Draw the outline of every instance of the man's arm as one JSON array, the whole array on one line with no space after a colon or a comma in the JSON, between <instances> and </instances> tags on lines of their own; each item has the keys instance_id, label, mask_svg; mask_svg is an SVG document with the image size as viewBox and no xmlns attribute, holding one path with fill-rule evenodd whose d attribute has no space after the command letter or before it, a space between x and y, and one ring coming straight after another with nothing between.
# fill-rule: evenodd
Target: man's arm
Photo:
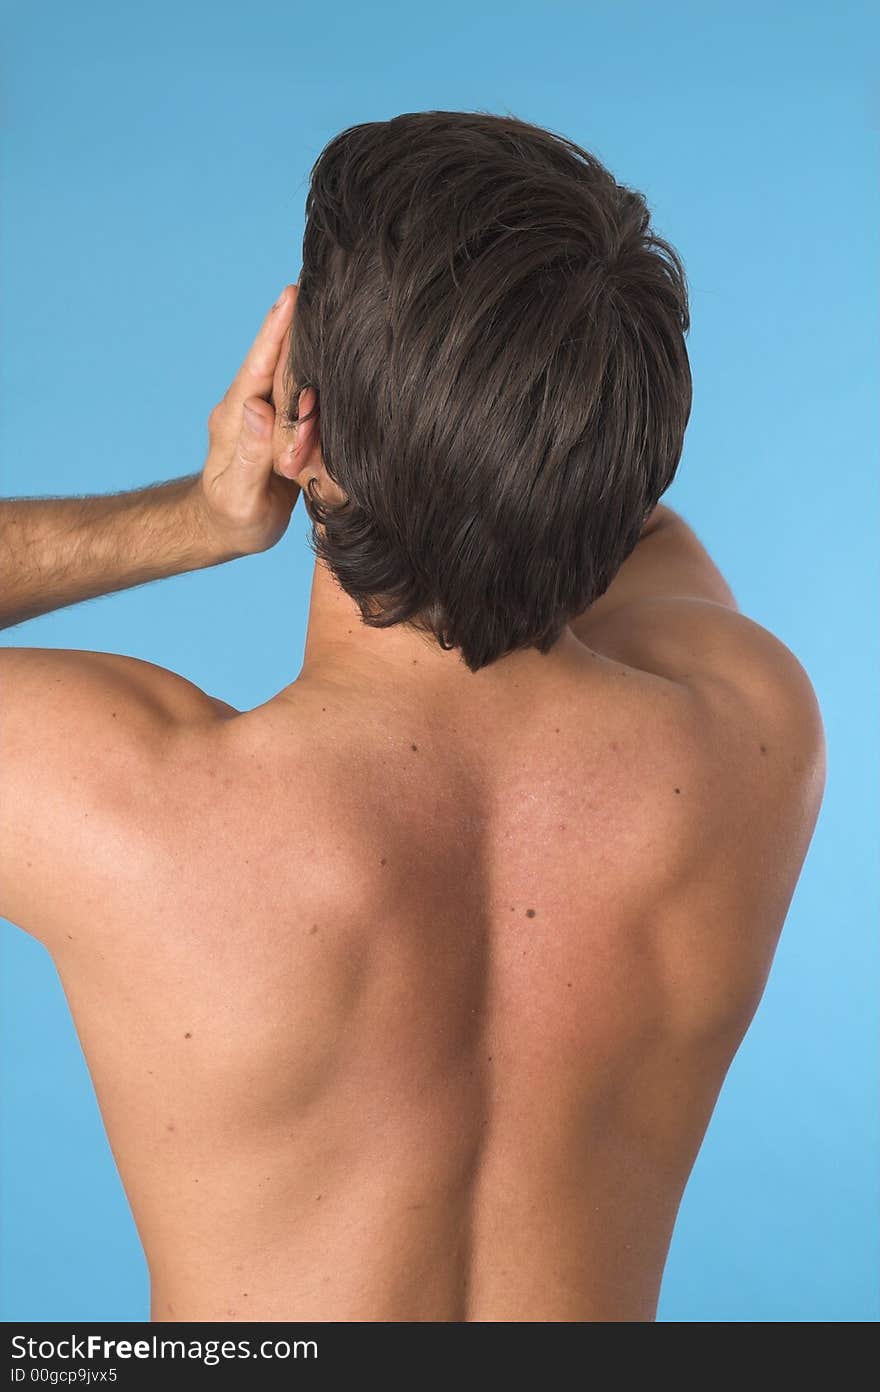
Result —
<instances>
[{"instance_id":1,"label":"man's arm","mask_svg":"<svg viewBox=\"0 0 880 1392\"><path fill-rule=\"evenodd\" d=\"M266 550L283 535L299 492L298 486L274 471L274 408L268 399L295 298L287 288L268 315L234 382L209 418L210 448L202 471L167 483L106 496L59 498L26 498L0 501L0 628L8 628L33 617L95 597Z\"/></svg>"},{"instance_id":2,"label":"man's arm","mask_svg":"<svg viewBox=\"0 0 880 1392\"><path fill-rule=\"evenodd\" d=\"M63 928L79 893L88 900L90 869L108 849L105 820L109 804L152 782L157 752L166 749L177 728L236 714L178 674L131 657L98 652L0 647L0 867L0 912L53 947L68 938ZM139 491L103 497L56 499L27 498L0 503L0 628L94 596L266 549L284 534L299 487L274 471L272 384L293 301L288 289L268 316L235 381L209 418L210 448L202 473ZM256 424L247 424L245 405L256 413Z\"/></svg>"},{"instance_id":3,"label":"man's arm","mask_svg":"<svg viewBox=\"0 0 880 1392\"><path fill-rule=\"evenodd\" d=\"M106 496L61 498L29 498L0 501L0 628L7 628L45 613L96 597L231 559L206 524L200 504L198 474L160 485Z\"/></svg>"},{"instance_id":4,"label":"man's arm","mask_svg":"<svg viewBox=\"0 0 880 1392\"><path fill-rule=\"evenodd\" d=\"M605 593L570 624L577 637L589 645L608 616L618 612L624 605L649 598L666 597L701 598L737 611L737 604L732 591L707 551L684 519L666 505L658 504L645 523L638 544L617 573Z\"/></svg>"}]
</instances>

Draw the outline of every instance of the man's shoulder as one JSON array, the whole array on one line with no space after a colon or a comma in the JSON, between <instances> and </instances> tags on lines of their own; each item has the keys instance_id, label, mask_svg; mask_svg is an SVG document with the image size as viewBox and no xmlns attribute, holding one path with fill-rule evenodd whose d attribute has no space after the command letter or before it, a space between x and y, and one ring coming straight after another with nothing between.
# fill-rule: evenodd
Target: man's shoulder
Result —
<instances>
[{"instance_id":1,"label":"man's shoulder","mask_svg":"<svg viewBox=\"0 0 880 1392\"><path fill-rule=\"evenodd\" d=\"M738 758L744 742L761 754L781 754L787 757L766 766L764 774L775 767L790 773L795 769L824 776L825 736L819 701L807 671L789 646L769 630L736 609L706 599L666 596L642 599L622 606L599 627L592 639L598 651L662 683L673 695L700 760L718 775L727 767L734 778L743 770Z\"/></svg>"},{"instance_id":2,"label":"man's shoulder","mask_svg":"<svg viewBox=\"0 0 880 1392\"><path fill-rule=\"evenodd\" d=\"M120 700L127 702L127 713L140 712L158 719L184 720L213 712L237 714L233 708L202 691L193 681L157 664L128 655L109 652L62 648L0 647L4 714L14 720L19 708L33 709L35 700L59 717L66 708L84 716L105 717L105 707L115 708Z\"/></svg>"},{"instance_id":3,"label":"man's shoulder","mask_svg":"<svg viewBox=\"0 0 880 1392\"><path fill-rule=\"evenodd\" d=\"M159 665L121 654L70 649L4 648L0 650L0 759L3 769L3 797L0 801L0 854L4 867L0 896L0 913L38 937L43 937L42 907L47 898L57 899L60 879L70 880L85 825L99 821L123 791L136 790L155 778L163 752L179 730L219 724L236 713L187 679Z\"/></svg>"},{"instance_id":4,"label":"man's shoulder","mask_svg":"<svg viewBox=\"0 0 880 1392\"><path fill-rule=\"evenodd\" d=\"M642 807L652 843L663 844L670 869L669 886L702 884L716 899L751 886L755 896L781 902L797 880L820 809L826 778L825 734L818 698L804 666L788 646L765 627L732 608L702 600L662 598L624 606L596 637L596 648L640 678L628 684L644 776Z\"/></svg>"},{"instance_id":5,"label":"man's shoulder","mask_svg":"<svg viewBox=\"0 0 880 1392\"><path fill-rule=\"evenodd\" d=\"M772 816L783 815L787 805L795 816L806 814L815 821L825 788L826 750L824 723L817 694L803 663L780 637L739 611L706 602L682 600L679 642L688 650L688 669L681 679L702 719L708 768L715 777L725 773L729 789L757 814L763 808Z\"/></svg>"},{"instance_id":6,"label":"man's shoulder","mask_svg":"<svg viewBox=\"0 0 880 1392\"><path fill-rule=\"evenodd\" d=\"M759 999L816 824L824 790L826 756L823 724L817 696L806 670L789 647L767 629L732 608L700 600L645 600L618 614L619 642L611 632L609 649L648 677L630 688L646 693L640 725L651 771L644 796L647 880L633 891L656 918L670 977L681 986L677 1011L699 1035L742 1031ZM663 722L650 719L653 711L663 712Z\"/></svg>"}]
</instances>

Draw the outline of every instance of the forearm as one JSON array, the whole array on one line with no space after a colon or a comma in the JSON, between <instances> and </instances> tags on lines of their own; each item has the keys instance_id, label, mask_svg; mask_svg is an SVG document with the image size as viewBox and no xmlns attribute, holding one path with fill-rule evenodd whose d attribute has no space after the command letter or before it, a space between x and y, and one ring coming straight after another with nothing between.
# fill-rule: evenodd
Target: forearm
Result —
<instances>
[{"instance_id":1,"label":"forearm","mask_svg":"<svg viewBox=\"0 0 880 1392\"><path fill-rule=\"evenodd\" d=\"M0 501L0 628L6 628L59 608L166 577L218 564L232 557L222 551L204 523L196 474L155 486L116 494L89 497L8 499Z\"/></svg>"}]
</instances>

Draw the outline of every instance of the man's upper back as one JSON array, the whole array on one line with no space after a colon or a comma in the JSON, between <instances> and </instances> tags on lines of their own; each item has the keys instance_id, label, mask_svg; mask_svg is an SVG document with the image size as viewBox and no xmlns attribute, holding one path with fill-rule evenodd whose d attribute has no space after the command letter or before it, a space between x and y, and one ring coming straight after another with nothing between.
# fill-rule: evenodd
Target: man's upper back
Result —
<instances>
[{"instance_id":1,"label":"man's upper back","mask_svg":"<svg viewBox=\"0 0 880 1392\"><path fill-rule=\"evenodd\" d=\"M42 887L25 890L13 916L49 944L65 985L151 1268L156 1318L483 1319L651 1319L677 1204L724 1075L758 1001L819 808L822 766L809 704L777 639L711 600L628 600L627 622L596 612L588 649L559 675L479 711L394 691L354 702L332 684L302 681L258 711L231 717L199 694L144 672L141 697L102 714L103 746L84 728L85 753L58 749L67 773L51 804L32 788L9 837L13 860L42 858ZM654 669L632 665L614 654L639 640Z\"/></svg>"}]
</instances>

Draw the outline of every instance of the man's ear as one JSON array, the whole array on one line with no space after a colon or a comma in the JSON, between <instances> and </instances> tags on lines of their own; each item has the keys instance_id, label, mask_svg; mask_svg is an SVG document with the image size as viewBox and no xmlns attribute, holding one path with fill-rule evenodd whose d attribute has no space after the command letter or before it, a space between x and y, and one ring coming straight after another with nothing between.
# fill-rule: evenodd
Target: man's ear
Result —
<instances>
[{"instance_id":1,"label":"man's ear","mask_svg":"<svg viewBox=\"0 0 880 1392\"><path fill-rule=\"evenodd\" d=\"M276 457L273 467L275 472L305 487L310 473L308 465L312 465L311 473L322 471L318 443L318 419L317 412L306 421L302 418L316 407L316 394L313 388L305 388L299 395L297 407L298 420L290 427L293 438Z\"/></svg>"},{"instance_id":2,"label":"man's ear","mask_svg":"<svg viewBox=\"0 0 880 1392\"><path fill-rule=\"evenodd\" d=\"M294 441L284 448L273 464L274 471L298 484L301 489L307 489L312 478L316 481L318 499L332 506L338 506L346 503L346 494L327 475L320 449L319 414L317 410L317 394L313 388L306 388L300 394L298 404L298 421L293 425ZM302 418L314 410L308 421Z\"/></svg>"}]
</instances>

